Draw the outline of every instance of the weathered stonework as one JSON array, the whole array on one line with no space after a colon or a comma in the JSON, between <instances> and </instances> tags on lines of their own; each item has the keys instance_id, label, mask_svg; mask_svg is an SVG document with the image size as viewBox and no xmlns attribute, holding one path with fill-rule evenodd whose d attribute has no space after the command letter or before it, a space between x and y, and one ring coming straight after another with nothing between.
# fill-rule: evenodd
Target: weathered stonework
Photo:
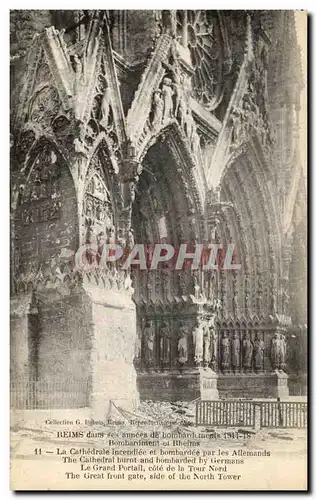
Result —
<instances>
[{"instance_id":1,"label":"weathered stonework","mask_svg":"<svg viewBox=\"0 0 317 500\"><path fill-rule=\"evenodd\" d=\"M63 15L49 10L46 18L40 10L36 24L33 10L30 23L37 35L22 56L18 39L13 46L12 81L25 77L11 103L12 251L12 285L11 370L14 378L84 381L85 400L96 416L104 417L111 400L130 410L140 399L215 399L220 395L232 397L285 397L288 393L286 371L295 389L297 380L304 380L305 355L295 362L293 335L305 336L306 310L299 298L305 283L305 263L299 277L295 263L303 251L300 235L305 235L305 180L295 150L299 103L286 78L291 73L300 89L300 75L293 70L292 57L298 57L293 12L252 12L178 11L73 11ZM74 253L84 244L99 248L101 240L129 247L136 242L152 247L155 243L188 244L234 243L241 268L238 272L160 269L127 273L119 263L108 264L104 269L84 269L74 264ZM282 139L280 105L289 126ZM289 172L286 176L281 164L285 149ZM20 18L16 11L10 20L17 29ZM276 54L276 45L283 42L284 48ZM283 19L284 31L275 32Z\"/></svg>"}]
</instances>

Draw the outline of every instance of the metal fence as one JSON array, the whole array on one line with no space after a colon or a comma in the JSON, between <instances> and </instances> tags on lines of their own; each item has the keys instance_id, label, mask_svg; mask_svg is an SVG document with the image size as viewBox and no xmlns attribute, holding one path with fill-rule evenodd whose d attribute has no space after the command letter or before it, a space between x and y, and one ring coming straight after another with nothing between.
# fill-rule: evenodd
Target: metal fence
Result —
<instances>
[{"instance_id":1,"label":"metal fence","mask_svg":"<svg viewBox=\"0 0 317 500\"><path fill-rule=\"evenodd\" d=\"M11 383L10 392L10 400L11 408L22 409L66 409L87 407L89 405L90 381L86 379L84 380L22 380Z\"/></svg>"},{"instance_id":2,"label":"metal fence","mask_svg":"<svg viewBox=\"0 0 317 500\"><path fill-rule=\"evenodd\" d=\"M237 426L250 427L256 427L257 422L259 427L274 428L278 427L289 428L307 428L307 403L299 402L280 402L270 401L266 402L258 401L230 401L199 401L196 406L196 425L208 425L218 427L233 427Z\"/></svg>"},{"instance_id":3,"label":"metal fence","mask_svg":"<svg viewBox=\"0 0 317 500\"><path fill-rule=\"evenodd\" d=\"M307 403L297 402L261 402L261 427L275 427L298 428L307 428Z\"/></svg>"}]
</instances>

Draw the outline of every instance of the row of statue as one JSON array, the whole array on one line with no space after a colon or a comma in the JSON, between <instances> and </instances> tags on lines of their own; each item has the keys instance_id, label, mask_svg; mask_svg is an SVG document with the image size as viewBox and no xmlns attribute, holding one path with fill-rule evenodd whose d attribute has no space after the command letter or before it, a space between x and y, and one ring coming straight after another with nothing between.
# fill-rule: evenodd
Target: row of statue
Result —
<instances>
[{"instance_id":1,"label":"row of statue","mask_svg":"<svg viewBox=\"0 0 317 500\"><path fill-rule=\"evenodd\" d=\"M196 129L196 125L190 109L186 104L186 100L183 94L180 77L175 72L174 78L164 77L160 86L154 91L152 104L151 119L151 124L154 128L158 128L174 118L176 118L187 137L191 148L194 154L197 154L200 143L200 139Z\"/></svg>"},{"instance_id":2,"label":"row of statue","mask_svg":"<svg viewBox=\"0 0 317 500\"><path fill-rule=\"evenodd\" d=\"M171 330L165 322L159 327L157 333L153 321L148 321L143 329L139 351L136 355L147 368L154 368L158 366L165 368L177 365L183 367L192 361L195 366L209 367L216 371L230 372L231 371L260 372L264 371L264 360L266 352L273 370L285 370L286 350L286 339L284 334L277 332L271 340L270 347L266 348L261 334L257 332L252 340L250 332L245 332L242 339L237 331L233 331L231 335L226 331L221 334L216 331L213 326L208 323L195 327L190 337L188 327L182 324L176 339L176 348L175 359L172 359L172 341ZM191 359L191 352L193 348L193 359Z\"/></svg>"},{"instance_id":3,"label":"row of statue","mask_svg":"<svg viewBox=\"0 0 317 500\"><path fill-rule=\"evenodd\" d=\"M163 368L167 368L171 366L172 359L171 358L171 333L167 323L162 323L157 335L156 334L155 327L152 321L148 321L145 326L142 333L142 338L139 352L136 353L136 357L140 358L147 368L152 368L156 367L158 363ZM180 334L177 343L177 349L178 353L177 360L180 365L185 365L188 361L188 356L189 352L188 345L188 334L189 332L186 326L181 325L180 330Z\"/></svg>"}]
</instances>

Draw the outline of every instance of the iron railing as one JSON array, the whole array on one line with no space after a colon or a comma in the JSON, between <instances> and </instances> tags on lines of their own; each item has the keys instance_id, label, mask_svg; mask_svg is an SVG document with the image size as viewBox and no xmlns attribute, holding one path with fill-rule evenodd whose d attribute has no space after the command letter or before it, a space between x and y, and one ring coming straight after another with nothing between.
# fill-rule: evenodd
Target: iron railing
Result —
<instances>
[{"instance_id":1,"label":"iron railing","mask_svg":"<svg viewBox=\"0 0 317 500\"><path fill-rule=\"evenodd\" d=\"M89 405L90 383L89 379L79 380L59 380L53 379L45 380L21 380L12 382L10 389L10 398L11 408L24 409L66 409L87 407Z\"/></svg>"},{"instance_id":2,"label":"iron railing","mask_svg":"<svg viewBox=\"0 0 317 500\"><path fill-rule=\"evenodd\" d=\"M230 401L199 401L196 405L196 425L203 425L219 427L234 427L238 426L249 427L255 427L258 414L258 423L259 427L274 428L274 427L293 428L307 428L307 403L302 402L248 401Z\"/></svg>"}]
</instances>

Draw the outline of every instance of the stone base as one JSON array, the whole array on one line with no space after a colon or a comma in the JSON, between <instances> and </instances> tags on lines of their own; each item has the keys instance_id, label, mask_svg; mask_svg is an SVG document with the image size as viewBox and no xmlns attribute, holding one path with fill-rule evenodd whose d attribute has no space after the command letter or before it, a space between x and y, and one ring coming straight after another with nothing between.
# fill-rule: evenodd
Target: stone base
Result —
<instances>
[{"instance_id":1,"label":"stone base","mask_svg":"<svg viewBox=\"0 0 317 500\"><path fill-rule=\"evenodd\" d=\"M217 386L218 375L213 371L209 368L199 368L200 390L200 396L202 400L215 400L219 399L219 396Z\"/></svg>"},{"instance_id":2,"label":"stone base","mask_svg":"<svg viewBox=\"0 0 317 500\"><path fill-rule=\"evenodd\" d=\"M200 398L206 400L214 400L218 399L217 382L218 375L209 368L199 368L188 370L181 372L177 371L163 372L139 373L137 380L139 394L141 400L166 401L191 401Z\"/></svg>"},{"instance_id":3,"label":"stone base","mask_svg":"<svg viewBox=\"0 0 317 500\"><path fill-rule=\"evenodd\" d=\"M138 400L138 396L136 384L136 373L133 363L136 335L136 328L135 307L131 299L130 295L116 291L100 289L86 284L85 288L91 301L92 322L91 327L91 371L92 389L90 405L90 414L93 419L104 420L108 417L112 401L119 410L112 410L117 420L120 416L120 409L131 411L135 411Z\"/></svg>"},{"instance_id":4,"label":"stone base","mask_svg":"<svg viewBox=\"0 0 317 500\"><path fill-rule=\"evenodd\" d=\"M179 371L163 372L139 373L137 380L138 388L141 400L166 401L191 401L200 397L203 400L215 400L223 398L229 399L242 398L252 399L277 398L285 399L289 396L288 383L288 375L283 372L265 373L239 373L217 374L210 369L196 368L197 369L188 370L181 373Z\"/></svg>"},{"instance_id":5,"label":"stone base","mask_svg":"<svg viewBox=\"0 0 317 500\"><path fill-rule=\"evenodd\" d=\"M260 398L285 398L289 396L288 385L288 375L283 372L276 372L272 373L237 373L219 374L218 383L218 390L221 398Z\"/></svg>"},{"instance_id":6,"label":"stone base","mask_svg":"<svg viewBox=\"0 0 317 500\"><path fill-rule=\"evenodd\" d=\"M307 374L290 374L288 380L289 392L290 396L307 396Z\"/></svg>"},{"instance_id":7,"label":"stone base","mask_svg":"<svg viewBox=\"0 0 317 500\"><path fill-rule=\"evenodd\" d=\"M120 416L120 410L126 410L131 412L135 412L139 399L136 387L136 374L133 366L126 362L117 360L109 361L103 362L103 371L99 381L95 381L92 394L91 393L90 412L91 418L104 420L111 417L118 420Z\"/></svg>"}]
</instances>

